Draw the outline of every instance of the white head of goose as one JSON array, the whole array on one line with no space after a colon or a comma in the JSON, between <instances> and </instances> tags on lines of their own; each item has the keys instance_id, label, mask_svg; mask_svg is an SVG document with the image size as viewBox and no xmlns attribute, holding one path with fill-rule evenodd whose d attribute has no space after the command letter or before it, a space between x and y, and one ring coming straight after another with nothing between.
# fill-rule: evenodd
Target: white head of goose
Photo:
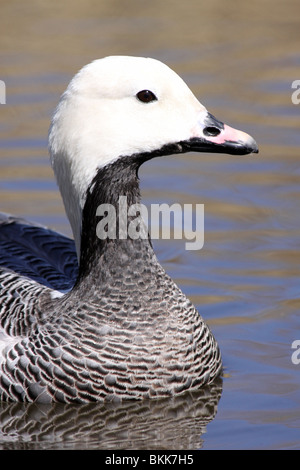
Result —
<instances>
[{"instance_id":1,"label":"white head of goose","mask_svg":"<svg viewBox=\"0 0 300 470\"><path fill-rule=\"evenodd\" d=\"M249 135L226 126L207 112L180 77L165 65L154 59L116 56L97 60L86 66L75 76L62 96L53 118L49 135L49 147L52 163L74 235L79 263L79 272L74 287L64 294L4 268L1 272L0 315L0 401L81 402L150 398L176 395L212 382L221 373L222 365L218 346L210 330L194 307L159 264L148 238L99 238L96 233L97 222L96 211L99 204L111 204L118 210L119 195L127 197L129 206L140 201L138 170L142 163L154 157L191 151L202 152L219 152L240 155L258 151L256 143Z\"/></svg>"}]
</instances>

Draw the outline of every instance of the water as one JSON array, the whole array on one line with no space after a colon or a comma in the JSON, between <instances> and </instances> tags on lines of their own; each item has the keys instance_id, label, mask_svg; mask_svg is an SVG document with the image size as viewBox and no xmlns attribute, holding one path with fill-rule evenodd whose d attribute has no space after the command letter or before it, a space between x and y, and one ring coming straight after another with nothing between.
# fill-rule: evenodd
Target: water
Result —
<instances>
[{"instance_id":1,"label":"water","mask_svg":"<svg viewBox=\"0 0 300 470\"><path fill-rule=\"evenodd\" d=\"M139 0L107 2L66 1L61 4L32 1L3 0L0 6L2 22L0 34L0 79L6 82L6 105L0 106L0 191L1 211L13 213L47 225L69 235L70 230L48 160L46 145L50 116L70 78L83 65L95 58L113 54L152 56L165 62L183 76L203 104L220 119L253 135L261 148L259 155L237 157L224 155L190 154L156 159L144 165L140 173L144 203L160 202L203 203L205 208L205 242L202 251L186 251L183 240L156 240L154 244L158 257L168 272L190 298L210 325L220 345L225 368L222 387L169 402L123 405L119 408L100 406L78 408L59 406L41 409L22 405L3 406L0 411L0 448L7 448L240 449L296 449L300 447L300 365L292 362L292 342L300 339L299 317L300 297L299 214L300 192L300 105L291 104L292 82L300 77L300 5L295 1L233 2L191 0L184 2L173 0L145 2Z\"/></svg>"}]
</instances>

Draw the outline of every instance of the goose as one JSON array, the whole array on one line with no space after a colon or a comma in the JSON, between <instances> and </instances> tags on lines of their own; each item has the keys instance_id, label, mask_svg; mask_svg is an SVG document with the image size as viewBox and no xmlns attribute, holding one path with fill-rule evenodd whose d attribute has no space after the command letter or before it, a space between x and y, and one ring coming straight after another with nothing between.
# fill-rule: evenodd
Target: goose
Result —
<instances>
[{"instance_id":1,"label":"goose","mask_svg":"<svg viewBox=\"0 0 300 470\"><path fill-rule=\"evenodd\" d=\"M198 311L163 269L154 253L150 237L100 237L97 233L98 218L96 209L107 203L119 213L119 196L127 197L128 206L141 203L138 172L140 165L154 157L191 152L217 152L240 155L258 152L257 144L251 136L224 124L207 111L180 77L166 65L156 59L126 56L111 56L95 60L85 66L73 77L54 112L49 131L49 148L50 158L74 237L74 242L47 229L9 215L3 216L0 231L4 238L3 247L15 243L10 256L4 248L0 279L0 401L86 403L90 402L136 400L176 396L211 383L223 373L220 349L211 331ZM36 261L38 274L31 276ZM27 267L22 270L23 260Z\"/></svg>"}]
</instances>

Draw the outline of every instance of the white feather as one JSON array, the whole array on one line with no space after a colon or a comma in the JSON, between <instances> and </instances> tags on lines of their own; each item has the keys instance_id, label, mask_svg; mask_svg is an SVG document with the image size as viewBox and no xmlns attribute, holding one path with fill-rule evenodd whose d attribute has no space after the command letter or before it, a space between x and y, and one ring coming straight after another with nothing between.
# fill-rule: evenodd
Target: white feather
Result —
<instances>
[{"instance_id":1,"label":"white feather","mask_svg":"<svg viewBox=\"0 0 300 470\"><path fill-rule=\"evenodd\" d=\"M121 156L156 150L167 144L189 139L195 135L199 118L206 115L206 110L199 102L182 79L166 65L154 59L115 56L97 60L82 68L70 83L66 91L62 96L53 118L49 134L49 149L52 163L72 228L78 253L80 248L81 214L85 200L86 191L98 168L108 164ZM157 96L157 101L146 104L139 101L136 97L137 92L146 89L150 90Z\"/></svg>"}]
</instances>

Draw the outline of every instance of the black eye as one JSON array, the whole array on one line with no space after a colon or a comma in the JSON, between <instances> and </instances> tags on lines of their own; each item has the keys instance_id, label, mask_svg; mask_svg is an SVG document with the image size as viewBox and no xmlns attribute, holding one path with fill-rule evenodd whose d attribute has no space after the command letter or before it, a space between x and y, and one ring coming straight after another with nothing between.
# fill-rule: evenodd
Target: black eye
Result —
<instances>
[{"instance_id":1,"label":"black eye","mask_svg":"<svg viewBox=\"0 0 300 470\"><path fill-rule=\"evenodd\" d=\"M149 90L143 90L139 92L138 92L136 96L141 102L148 103L152 101L158 100L154 93Z\"/></svg>"}]
</instances>

